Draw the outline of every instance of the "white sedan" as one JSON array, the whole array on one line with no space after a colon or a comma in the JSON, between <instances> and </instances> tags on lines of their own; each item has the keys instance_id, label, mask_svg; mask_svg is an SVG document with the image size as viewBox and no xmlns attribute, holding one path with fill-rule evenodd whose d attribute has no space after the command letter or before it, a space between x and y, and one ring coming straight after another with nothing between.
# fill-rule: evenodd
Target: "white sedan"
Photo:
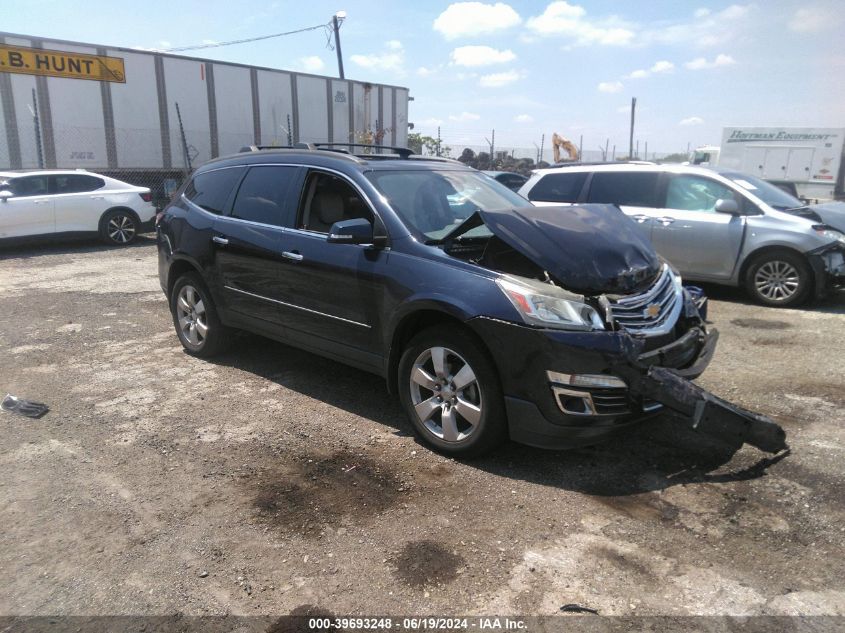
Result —
<instances>
[{"instance_id":1,"label":"white sedan","mask_svg":"<svg viewBox=\"0 0 845 633\"><path fill-rule=\"evenodd\" d=\"M0 240L54 234L75 234L96 233L105 243L113 245L125 245L133 242L137 235L154 217L156 210L152 204L150 189L136 186L104 176L79 170L41 170L28 172L0 172Z\"/></svg>"}]
</instances>

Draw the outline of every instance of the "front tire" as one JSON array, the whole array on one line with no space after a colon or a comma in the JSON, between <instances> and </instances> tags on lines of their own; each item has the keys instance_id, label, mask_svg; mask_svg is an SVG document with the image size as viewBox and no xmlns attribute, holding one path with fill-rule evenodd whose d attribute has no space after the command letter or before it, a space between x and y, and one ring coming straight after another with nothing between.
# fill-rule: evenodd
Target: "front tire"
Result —
<instances>
[{"instance_id":1,"label":"front tire","mask_svg":"<svg viewBox=\"0 0 845 633\"><path fill-rule=\"evenodd\" d=\"M136 215L128 210L117 209L108 212L101 218L99 231L101 240L109 245L116 246L125 246L130 244L135 241L140 227L139 221Z\"/></svg>"},{"instance_id":2,"label":"front tire","mask_svg":"<svg viewBox=\"0 0 845 633\"><path fill-rule=\"evenodd\" d=\"M764 305L783 307L792 307L804 303L808 298L812 290L812 271L805 259L799 255L788 251L774 251L761 255L754 259L747 271L745 283L747 291L755 301Z\"/></svg>"},{"instance_id":3,"label":"front tire","mask_svg":"<svg viewBox=\"0 0 845 633\"><path fill-rule=\"evenodd\" d=\"M171 313L178 337L186 352L197 357L207 358L217 355L227 347L231 337L231 330L222 324L211 296L199 275L195 273L188 273L178 278L175 283L170 298Z\"/></svg>"},{"instance_id":4,"label":"front tire","mask_svg":"<svg viewBox=\"0 0 845 633\"><path fill-rule=\"evenodd\" d=\"M473 457L488 452L504 441L507 436L507 425L503 398L497 373L493 364L474 336L468 332L438 325L423 331L411 340L400 359L398 381L401 402L418 437L439 452L454 456Z\"/></svg>"}]
</instances>

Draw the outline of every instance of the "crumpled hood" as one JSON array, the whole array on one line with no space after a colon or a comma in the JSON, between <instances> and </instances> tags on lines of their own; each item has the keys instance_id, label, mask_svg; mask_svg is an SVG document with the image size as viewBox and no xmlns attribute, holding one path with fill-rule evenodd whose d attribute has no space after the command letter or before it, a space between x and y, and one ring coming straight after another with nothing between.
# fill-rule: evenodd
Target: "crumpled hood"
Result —
<instances>
[{"instance_id":1,"label":"crumpled hood","mask_svg":"<svg viewBox=\"0 0 845 633\"><path fill-rule=\"evenodd\" d=\"M587 295L632 293L646 287L660 271L661 263L649 241L641 234L633 221L614 205L595 204L572 206L534 206L494 211L479 211L484 222L495 235L545 270L566 289Z\"/></svg>"},{"instance_id":2,"label":"crumpled hood","mask_svg":"<svg viewBox=\"0 0 845 633\"><path fill-rule=\"evenodd\" d=\"M824 223L844 233L845 233L845 202L833 202L823 203L810 206L809 209L817 213Z\"/></svg>"}]
</instances>

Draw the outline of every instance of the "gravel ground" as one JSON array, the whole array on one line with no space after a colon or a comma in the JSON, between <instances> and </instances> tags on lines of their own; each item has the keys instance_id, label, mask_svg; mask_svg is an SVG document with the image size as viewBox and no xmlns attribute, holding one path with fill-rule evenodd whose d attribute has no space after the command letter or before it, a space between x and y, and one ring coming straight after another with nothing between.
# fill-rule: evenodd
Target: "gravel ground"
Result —
<instances>
[{"instance_id":1,"label":"gravel ground","mask_svg":"<svg viewBox=\"0 0 845 633\"><path fill-rule=\"evenodd\" d=\"M714 393L777 419L788 432L791 454L773 460L748 446L733 455L662 417L602 446L568 452L551 452L511 445L482 460L462 462L435 455L413 440L397 401L374 376L247 334L232 352L210 363L183 354L158 285L154 242L148 238L127 249L106 249L90 243L9 250L0 253L0 391L48 403L52 410L39 421L0 412L0 614L280 614L317 608L333 614L556 614L562 604L579 603L609 615L845 615L843 408L845 404L845 295L804 310L780 310L747 305L738 292L711 287L711 319L723 335L714 362L700 382Z\"/></svg>"}]
</instances>

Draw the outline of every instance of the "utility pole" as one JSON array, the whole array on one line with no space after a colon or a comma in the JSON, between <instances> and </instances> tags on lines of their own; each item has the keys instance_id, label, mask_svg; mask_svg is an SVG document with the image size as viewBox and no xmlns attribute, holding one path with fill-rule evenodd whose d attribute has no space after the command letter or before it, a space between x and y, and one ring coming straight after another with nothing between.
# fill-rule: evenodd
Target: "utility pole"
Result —
<instances>
[{"instance_id":1,"label":"utility pole","mask_svg":"<svg viewBox=\"0 0 845 633\"><path fill-rule=\"evenodd\" d=\"M631 107L630 135L629 138L629 160L633 159L634 145L634 132L635 120L636 98L632 98Z\"/></svg>"},{"instance_id":2,"label":"utility pole","mask_svg":"<svg viewBox=\"0 0 845 633\"><path fill-rule=\"evenodd\" d=\"M607 137L603 155L603 160L606 161L608 160L609 139Z\"/></svg>"},{"instance_id":3,"label":"utility pole","mask_svg":"<svg viewBox=\"0 0 845 633\"><path fill-rule=\"evenodd\" d=\"M543 159L544 144L545 134L541 134L540 154L538 162L538 163L542 161Z\"/></svg>"},{"instance_id":4,"label":"utility pole","mask_svg":"<svg viewBox=\"0 0 845 633\"><path fill-rule=\"evenodd\" d=\"M437 135L436 152L436 156L440 157L441 155L441 129L439 125L437 128Z\"/></svg>"},{"instance_id":5,"label":"utility pole","mask_svg":"<svg viewBox=\"0 0 845 633\"><path fill-rule=\"evenodd\" d=\"M578 154L578 162L583 162L583 135L580 135L579 141Z\"/></svg>"},{"instance_id":6,"label":"utility pole","mask_svg":"<svg viewBox=\"0 0 845 633\"><path fill-rule=\"evenodd\" d=\"M338 11L332 18L336 51L338 64L339 78L341 79L345 79L343 64L342 53L339 32L340 25L346 16L346 11Z\"/></svg>"},{"instance_id":7,"label":"utility pole","mask_svg":"<svg viewBox=\"0 0 845 633\"><path fill-rule=\"evenodd\" d=\"M648 143L646 140L645 142L644 158L647 162L648 158Z\"/></svg>"}]
</instances>

